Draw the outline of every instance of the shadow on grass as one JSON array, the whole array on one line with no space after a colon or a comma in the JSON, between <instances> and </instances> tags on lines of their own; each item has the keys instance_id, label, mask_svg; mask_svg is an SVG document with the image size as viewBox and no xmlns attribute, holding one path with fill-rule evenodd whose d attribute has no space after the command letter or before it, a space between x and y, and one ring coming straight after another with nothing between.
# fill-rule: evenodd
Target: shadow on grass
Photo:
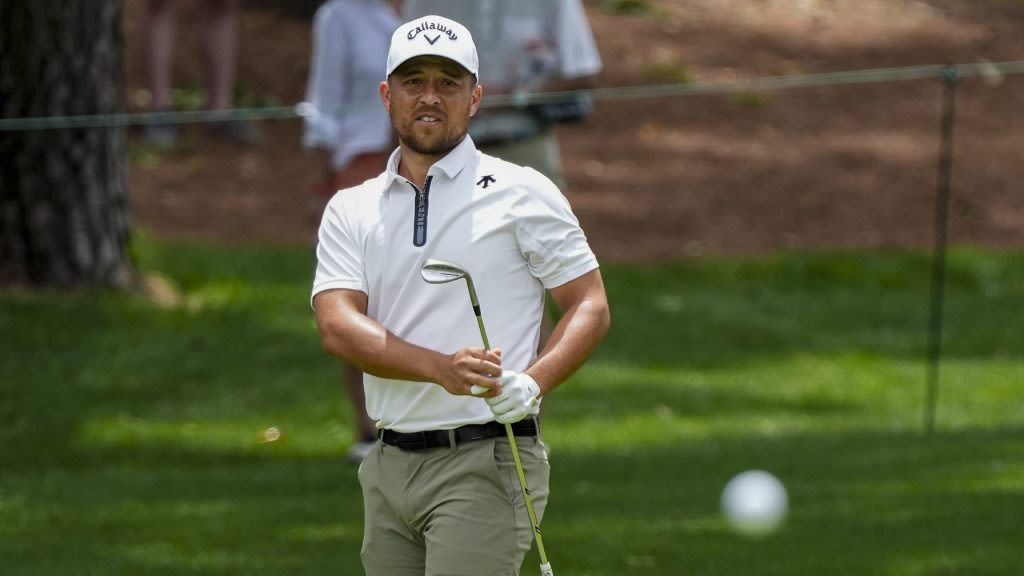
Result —
<instances>
[{"instance_id":1,"label":"shadow on grass","mask_svg":"<svg viewBox=\"0 0 1024 576\"><path fill-rule=\"evenodd\" d=\"M361 573L359 554L362 532L362 507L355 466L339 457L259 454L245 455L224 451L191 451L165 446L147 448L79 450L71 466L50 466L43 472L27 468L6 469L0 489L0 509L8 520L0 530L0 556L4 557L7 574L186 574L290 574Z\"/></svg>"},{"instance_id":2,"label":"shadow on grass","mask_svg":"<svg viewBox=\"0 0 1024 576\"><path fill-rule=\"evenodd\" d=\"M0 416L6 424L0 431L0 440L10 448L0 455L0 464L13 452L22 460L62 461L78 428L89 418L121 419L146 418L180 422L262 417L271 425L276 416L292 414L300 405L310 415L338 415L343 405L328 402L342 395L337 368L320 350L310 318L291 327L276 317L260 316L257 303L194 311L158 309L143 301L105 294L52 297L40 296L5 302L5 317L21 337L5 348L2 358L5 372L11 376L0 382L5 401L0 406ZM308 314L300 299L297 314Z\"/></svg>"}]
</instances>

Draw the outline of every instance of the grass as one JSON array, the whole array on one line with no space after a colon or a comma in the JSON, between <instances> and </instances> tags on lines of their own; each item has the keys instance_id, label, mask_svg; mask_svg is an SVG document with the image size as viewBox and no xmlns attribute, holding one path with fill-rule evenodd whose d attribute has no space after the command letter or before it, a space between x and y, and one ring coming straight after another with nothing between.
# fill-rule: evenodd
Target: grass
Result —
<instances>
[{"instance_id":1,"label":"grass","mask_svg":"<svg viewBox=\"0 0 1024 576\"><path fill-rule=\"evenodd\" d=\"M740 107L753 109L763 107L766 102L766 96L763 94L755 92L742 92L731 95L730 100Z\"/></svg>"},{"instance_id":2,"label":"grass","mask_svg":"<svg viewBox=\"0 0 1024 576\"><path fill-rule=\"evenodd\" d=\"M689 85L695 82L685 62L680 61L673 59L667 58L656 61L648 66L645 72L645 76L649 81L657 83L670 83L682 85Z\"/></svg>"},{"instance_id":3,"label":"grass","mask_svg":"<svg viewBox=\"0 0 1024 576\"><path fill-rule=\"evenodd\" d=\"M654 11L654 7L649 0L601 0L599 5L601 9L607 12L615 14L644 14Z\"/></svg>"},{"instance_id":4,"label":"grass","mask_svg":"<svg viewBox=\"0 0 1024 576\"><path fill-rule=\"evenodd\" d=\"M552 498L544 524L548 553L557 573L578 575L667 574L1019 574L1019 511L1024 509L1024 309L1024 253L963 250L952 253L936 434L922 434L929 258L915 253L794 254L755 260L703 260L661 267L607 265L604 274L614 313L614 329L596 356L546 403L545 434L553 462ZM333 361L321 354L308 301L311 264L307 249L235 248L141 241L136 252L142 268L162 275L182 296L175 306L158 305L138 295L7 292L0 295L0 544L5 574L360 574L361 505L355 469L343 460L352 422ZM793 505L784 529L764 540L747 541L730 533L717 512L719 492L732 475L749 468L771 469L786 485ZM266 443L262 432L274 425L283 435ZM532 551L523 573L536 574L536 554Z\"/></svg>"}]
</instances>

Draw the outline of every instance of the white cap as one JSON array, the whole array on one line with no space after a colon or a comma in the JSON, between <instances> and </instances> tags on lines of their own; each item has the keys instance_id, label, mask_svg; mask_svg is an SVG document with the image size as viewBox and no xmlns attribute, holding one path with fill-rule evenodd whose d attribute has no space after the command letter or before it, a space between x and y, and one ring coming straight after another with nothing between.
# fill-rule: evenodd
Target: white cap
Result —
<instances>
[{"instance_id":1,"label":"white cap","mask_svg":"<svg viewBox=\"0 0 1024 576\"><path fill-rule=\"evenodd\" d=\"M456 62L475 76L478 76L478 54L472 37L468 29L457 22L441 16L430 15L402 24L393 34L387 61L386 77L390 76L402 63L412 58L425 55L440 56Z\"/></svg>"}]
</instances>

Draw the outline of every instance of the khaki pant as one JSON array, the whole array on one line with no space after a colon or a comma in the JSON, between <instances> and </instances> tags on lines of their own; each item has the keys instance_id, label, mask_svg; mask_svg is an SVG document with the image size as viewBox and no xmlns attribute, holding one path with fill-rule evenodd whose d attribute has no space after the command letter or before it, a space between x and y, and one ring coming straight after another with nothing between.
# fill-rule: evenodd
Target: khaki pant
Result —
<instances>
[{"instance_id":1,"label":"khaki pant","mask_svg":"<svg viewBox=\"0 0 1024 576\"><path fill-rule=\"evenodd\" d=\"M507 437L466 442L455 447L406 452L381 442L359 467L359 478L363 493L365 524L361 554L366 576L517 576L526 553L532 545L533 533ZM549 465L543 443L535 437L515 437L538 518L543 516L549 493Z\"/></svg>"}]
</instances>

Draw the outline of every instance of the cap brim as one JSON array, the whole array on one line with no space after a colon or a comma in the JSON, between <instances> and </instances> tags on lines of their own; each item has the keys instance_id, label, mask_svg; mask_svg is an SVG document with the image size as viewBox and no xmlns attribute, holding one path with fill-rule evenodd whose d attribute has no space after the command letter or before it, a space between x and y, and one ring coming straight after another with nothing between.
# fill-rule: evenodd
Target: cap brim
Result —
<instances>
[{"instance_id":1,"label":"cap brim","mask_svg":"<svg viewBox=\"0 0 1024 576\"><path fill-rule=\"evenodd\" d=\"M430 52L428 53L417 54L409 57L396 64L392 69L388 71L387 76L389 77L396 71L409 62L418 58L431 57L442 58L454 64L469 74L475 77L476 73L458 61L449 57L449 56L442 54Z\"/></svg>"}]
</instances>

